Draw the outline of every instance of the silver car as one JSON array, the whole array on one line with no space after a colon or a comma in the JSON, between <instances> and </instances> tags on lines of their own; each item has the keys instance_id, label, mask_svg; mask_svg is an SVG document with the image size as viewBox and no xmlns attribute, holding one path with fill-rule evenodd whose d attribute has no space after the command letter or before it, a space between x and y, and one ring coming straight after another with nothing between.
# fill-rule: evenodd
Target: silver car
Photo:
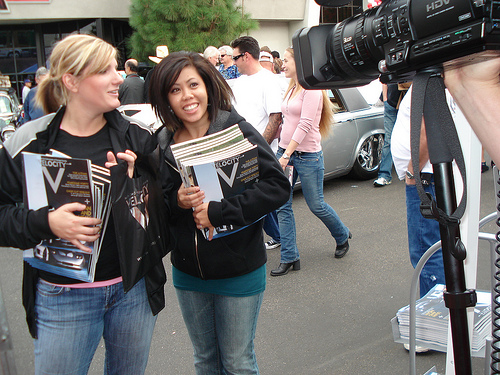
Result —
<instances>
[{"instance_id":1,"label":"silver car","mask_svg":"<svg viewBox=\"0 0 500 375\"><path fill-rule=\"evenodd\" d=\"M63 248L58 248L51 246L53 244L53 240L48 240L48 246L40 244L35 246L34 253L35 257L49 264L50 264L75 270L82 270L86 267L90 260L90 254L83 253L79 251L74 251Z\"/></svg>"},{"instance_id":2,"label":"silver car","mask_svg":"<svg viewBox=\"0 0 500 375\"><path fill-rule=\"evenodd\" d=\"M375 103L381 91L380 86L376 84L373 88L365 89L366 87L357 88L335 89L328 91L330 97L336 111L334 118L335 123L333 127L331 136L322 141L325 169L325 180L349 174L358 179L369 179L376 178L380 164L384 133L383 118L383 105L373 105L368 102ZM140 121L155 130L161 126L149 104L130 104L117 108L120 112Z\"/></svg>"},{"instance_id":3,"label":"silver car","mask_svg":"<svg viewBox=\"0 0 500 375\"><path fill-rule=\"evenodd\" d=\"M334 116L333 134L322 141L325 169L325 179L336 177L349 174L356 178L365 180L377 177L378 171L380 165L384 134L383 114L384 110L382 105L370 105L360 89L354 88L329 90L329 95L337 113Z\"/></svg>"}]
</instances>

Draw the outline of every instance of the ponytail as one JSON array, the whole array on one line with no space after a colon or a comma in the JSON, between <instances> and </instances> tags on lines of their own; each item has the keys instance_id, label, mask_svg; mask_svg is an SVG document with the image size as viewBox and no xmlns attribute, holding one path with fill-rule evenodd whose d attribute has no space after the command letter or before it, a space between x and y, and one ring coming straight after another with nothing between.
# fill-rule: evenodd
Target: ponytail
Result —
<instances>
[{"instance_id":1,"label":"ponytail","mask_svg":"<svg viewBox=\"0 0 500 375\"><path fill-rule=\"evenodd\" d=\"M57 111L60 106L67 104L66 98L63 87L61 87L62 81L54 79L54 77L49 72L49 76L44 79L39 85L35 98L36 104L44 109L44 113L51 113Z\"/></svg>"}]
</instances>

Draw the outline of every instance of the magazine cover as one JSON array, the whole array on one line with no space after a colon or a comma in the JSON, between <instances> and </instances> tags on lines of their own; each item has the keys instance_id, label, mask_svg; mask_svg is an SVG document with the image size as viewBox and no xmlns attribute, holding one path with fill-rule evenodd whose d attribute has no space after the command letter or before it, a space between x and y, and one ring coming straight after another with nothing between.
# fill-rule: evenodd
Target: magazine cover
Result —
<instances>
[{"instance_id":1,"label":"magazine cover","mask_svg":"<svg viewBox=\"0 0 500 375\"><path fill-rule=\"evenodd\" d=\"M200 162L191 166L184 166L192 177L194 186L199 186L204 191L207 201L218 201L241 193L259 178L258 157L258 153L257 146L253 145L250 149L241 152L237 155L210 162ZM213 239L236 232L245 227L229 225L215 228ZM209 231L205 228L202 232L207 239Z\"/></svg>"},{"instance_id":2,"label":"magazine cover","mask_svg":"<svg viewBox=\"0 0 500 375\"><path fill-rule=\"evenodd\" d=\"M205 193L206 201L218 201L241 193L249 186L259 178L258 152L257 146L250 143L243 135L237 124L221 131L204 137L170 146L177 164L179 172L185 186L199 186ZM213 238L216 238L233 233L244 228L231 225L215 228ZM201 230L205 238L209 237L209 232L206 228Z\"/></svg>"},{"instance_id":3,"label":"magazine cover","mask_svg":"<svg viewBox=\"0 0 500 375\"><path fill-rule=\"evenodd\" d=\"M248 185L254 182L259 177L257 146L253 146L250 150L244 151L237 155L219 160L191 166L192 173L195 186L200 186L204 192L208 200L213 201L219 201L225 197L227 198L241 193L246 189Z\"/></svg>"},{"instance_id":4,"label":"magazine cover","mask_svg":"<svg viewBox=\"0 0 500 375\"><path fill-rule=\"evenodd\" d=\"M445 305L443 298L443 293L446 287L441 284L437 284L423 297L416 302L416 338L421 344L434 346L446 352L448 334L449 310ZM474 308L474 324L471 349L476 352L480 350L486 344L486 338L491 334L491 296L489 292L481 291L476 291L477 297L477 302ZM404 339L409 339L409 305L399 309L397 315L400 337Z\"/></svg>"},{"instance_id":5,"label":"magazine cover","mask_svg":"<svg viewBox=\"0 0 500 375\"><path fill-rule=\"evenodd\" d=\"M58 156L36 154L24 152L23 156L25 185L24 198L26 207L36 210L42 207L49 206L56 209L67 203L79 202L85 204L87 208L83 211L74 213L82 216L99 217L103 214L109 216L108 194L110 181L106 177L106 172L102 171L98 178L100 183L96 184L92 181L92 169L90 161L86 159L74 159ZM93 281L95 268L98 256L99 246L96 246L96 242L85 242L84 245L92 249L92 254L82 251L69 242L63 239L53 239L43 241L34 248L24 251L24 259L34 267L60 275L88 282Z\"/></svg>"},{"instance_id":6,"label":"magazine cover","mask_svg":"<svg viewBox=\"0 0 500 375\"><path fill-rule=\"evenodd\" d=\"M189 177L188 173L184 170L182 161L192 159L207 158L213 157L209 160L214 160L213 155L215 154L219 155L221 151L227 152L243 142L250 143L244 137L238 125L234 125L220 132L219 132L193 140L182 142L171 146L171 150L176 162L181 177L185 186L193 186L192 181Z\"/></svg>"}]
</instances>

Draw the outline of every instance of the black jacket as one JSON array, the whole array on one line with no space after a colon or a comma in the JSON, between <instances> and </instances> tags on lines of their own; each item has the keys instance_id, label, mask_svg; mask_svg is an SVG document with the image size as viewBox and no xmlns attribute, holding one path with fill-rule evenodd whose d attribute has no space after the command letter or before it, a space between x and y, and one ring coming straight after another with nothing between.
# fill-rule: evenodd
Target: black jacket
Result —
<instances>
[{"instance_id":1,"label":"black jacket","mask_svg":"<svg viewBox=\"0 0 500 375\"><path fill-rule=\"evenodd\" d=\"M24 250L31 248L44 239L56 238L48 225L48 206L35 211L22 208L23 196L23 184L22 151L44 154L48 153L57 136L65 108L63 107L56 113L45 116L26 124L19 128L9 140L5 142L4 147L0 147L0 246L16 247ZM117 110L105 114L109 130L113 150L115 154L130 149L136 152L139 158L154 151L156 142L149 129L128 121ZM166 281L165 271L161 262L145 276L149 301L153 314L157 314L165 306L164 291L163 287ZM36 328L34 310L35 289L38 278L38 271L24 261L23 290L23 303L26 309L28 326L33 337L36 337ZM135 277L129 269L121 269L124 282ZM118 247L118 253L120 257L127 257L130 250Z\"/></svg>"},{"instance_id":2,"label":"black jacket","mask_svg":"<svg viewBox=\"0 0 500 375\"><path fill-rule=\"evenodd\" d=\"M204 279L220 279L234 277L252 272L266 263L267 259L262 230L262 220L255 221L281 206L288 200L290 193L290 184L270 147L257 130L234 110L230 112L220 111L215 120L211 123L207 134L211 134L238 123L245 137L253 144L258 144L259 180L241 194L225 199L220 202L210 201L208 212L210 221L214 227L225 225L249 226L235 233L209 241L205 240L201 232L196 228L192 211L179 208L177 202L177 192L181 184L181 178L178 172L169 146L173 142L172 135L163 128L158 132L158 140L166 161L161 167L164 193L171 212L170 235L172 248L171 261L176 268L190 275Z\"/></svg>"},{"instance_id":3,"label":"black jacket","mask_svg":"<svg viewBox=\"0 0 500 375\"><path fill-rule=\"evenodd\" d=\"M130 74L125 78L124 82L120 85L119 90L119 100L121 105L132 104L137 104L144 103L143 99L144 89L144 80L140 78L137 74Z\"/></svg>"}]
</instances>

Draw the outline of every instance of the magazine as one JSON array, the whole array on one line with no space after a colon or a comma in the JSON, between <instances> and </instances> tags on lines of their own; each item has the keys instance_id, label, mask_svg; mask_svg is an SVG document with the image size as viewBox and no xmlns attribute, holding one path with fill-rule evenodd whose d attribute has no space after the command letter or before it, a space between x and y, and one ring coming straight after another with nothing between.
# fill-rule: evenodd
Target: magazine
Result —
<instances>
[{"instance_id":1,"label":"magazine","mask_svg":"<svg viewBox=\"0 0 500 375\"><path fill-rule=\"evenodd\" d=\"M446 351L448 335L449 309L445 306L443 298L444 285L437 284L423 297L416 302L416 339L420 345L428 346L437 350ZM481 350L485 344L487 338L491 333L491 296L489 292L480 291L476 291L477 297L477 303L474 309L474 325L471 349L474 353ZM398 311L396 315L397 319L400 337L404 340L409 340L409 306L405 306Z\"/></svg>"},{"instance_id":2,"label":"magazine","mask_svg":"<svg viewBox=\"0 0 500 375\"><path fill-rule=\"evenodd\" d=\"M234 125L224 130L204 137L170 146L184 185L188 186L199 186L205 193L206 201L219 201L241 193L259 178L258 151L257 146L250 143L243 135L238 125ZM230 225L215 228L213 238L216 238L236 232L245 227ZM205 228L201 230L206 239L209 235L209 230Z\"/></svg>"},{"instance_id":3,"label":"magazine","mask_svg":"<svg viewBox=\"0 0 500 375\"><path fill-rule=\"evenodd\" d=\"M90 160L84 159L69 158L63 154L54 152L55 155L45 155L23 152L24 174L25 184L24 197L25 207L35 210L47 206L56 209L65 204L76 202L86 204L86 210L74 213L81 216L101 218L103 221L101 235L96 241L82 243L91 249L91 253L80 250L67 240L61 239L52 239L43 241L32 249L25 250L23 255L25 260L33 267L67 277L91 283L94 279L96 265L110 212L110 173L108 169L90 164Z\"/></svg>"}]
</instances>

